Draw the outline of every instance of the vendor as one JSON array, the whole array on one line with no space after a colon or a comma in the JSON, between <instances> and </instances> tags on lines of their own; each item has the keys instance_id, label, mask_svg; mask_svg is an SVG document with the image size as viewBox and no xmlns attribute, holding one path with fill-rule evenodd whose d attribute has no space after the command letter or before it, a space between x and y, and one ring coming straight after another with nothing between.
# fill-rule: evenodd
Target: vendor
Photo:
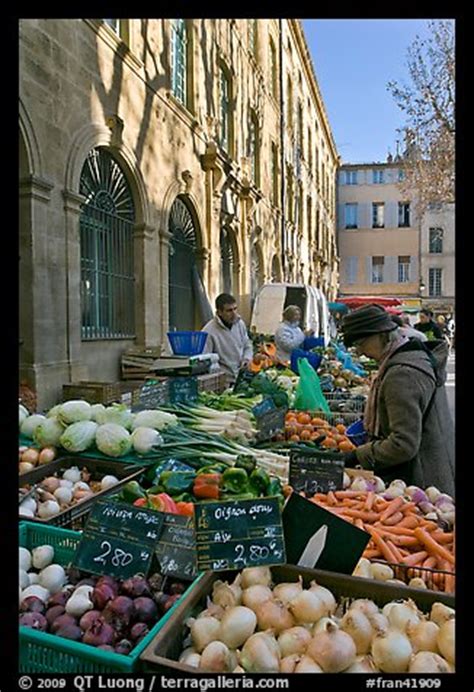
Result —
<instances>
[{"instance_id":1,"label":"vendor","mask_svg":"<svg viewBox=\"0 0 474 692\"><path fill-rule=\"evenodd\" d=\"M275 333L275 344L277 349L276 356L279 361L288 362L291 357L291 353L293 350L301 347L305 339L305 334L300 326L302 315L301 309L297 306L291 305L284 309L282 316L282 322L279 324Z\"/></svg>"},{"instance_id":2,"label":"vendor","mask_svg":"<svg viewBox=\"0 0 474 692\"><path fill-rule=\"evenodd\" d=\"M433 485L448 495L454 496L454 432L445 387L448 346L445 340L426 342L404 336L385 310L373 303L354 311L345 317L342 327L345 346L354 346L357 352L377 361L379 368L371 387L364 414L364 425L370 440L346 456L346 466L359 466L372 470L386 482L399 478L408 484L425 488Z\"/></svg>"}]
</instances>

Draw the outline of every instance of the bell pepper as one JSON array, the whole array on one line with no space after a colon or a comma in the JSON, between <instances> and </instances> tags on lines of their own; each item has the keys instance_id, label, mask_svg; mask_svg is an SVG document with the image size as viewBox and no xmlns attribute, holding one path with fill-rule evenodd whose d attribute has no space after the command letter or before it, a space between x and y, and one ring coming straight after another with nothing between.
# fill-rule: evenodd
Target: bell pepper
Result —
<instances>
[{"instance_id":1,"label":"bell pepper","mask_svg":"<svg viewBox=\"0 0 474 692\"><path fill-rule=\"evenodd\" d=\"M227 469L222 476L223 484L223 490L237 493L248 492L249 477L246 471L242 468L237 468L233 467Z\"/></svg>"},{"instance_id":2,"label":"bell pepper","mask_svg":"<svg viewBox=\"0 0 474 692\"><path fill-rule=\"evenodd\" d=\"M228 464L221 462L214 462L216 463L206 465L202 467L197 471L197 475L212 473L211 474L217 473L221 474L229 468Z\"/></svg>"},{"instance_id":3,"label":"bell pepper","mask_svg":"<svg viewBox=\"0 0 474 692\"><path fill-rule=\"evenodd\" d=\"M266 495L267 497L282 495L280 496L284 497L284 489L279 479L274 477L272 477L269 481L266 491Z\"/></svg>"},{"instance_id":4,"label":"bell pepper","mask_svg":"<svg viewBox=\"0 0 474 692\"><path fill-rule=\"evenodd\" d=\"M139 507L143 507L148 508L149 506L149 502L147 497L141 497L136 499L133 503L134 506Z\"/></svg>"},{"instance_id":5,"label":"bell pepper","mask_svg":"<svg viewBox=\"0 0 474 692\"><path fill-rule=\"evenodd\" d=\"M193 516L194 514L194 503L192 502L178 502L177 501L176 506L178 510L178 514L186 516Z\"/></svg>"},{"instance_id":6,"label":"bell pepper","mask_svg":"<svg viewBox=\"0 0 474 692\"><path fill-rule=\"evenodd\" d=\"M266 496L268 487L270 482L270 478L266 471L260 468L253 471L250 475L249 480L249 486L256 492L260 495Z\"/></svg>"},{"instance_id":7,"label":"bell pepper","mask_svg":"<svg viewBox=\"0 0 474 692\"><path fill-rule=\"evenodd\" d=\"M158 511L171 513L176 514L178 513L176 504L172 498L168 494L164 493L161 493L156 495L148 495L148 499L151 507L152 508Z\"/></svg>"},{"instance_id":8,"label":"bell pepper","mask_svg":"<svg viewBox=\"0 0 474 692\"><path fill-rule=\"evenodd\" d=\"M173 498L174 502L177 504L180 502L188 503L190 502L194 502L195 500L194 496L191 493L187 492L183 492L185 493L181 493L178 495L174 495Z\"/></svg>"},{"instance_id":9,"label":"bell pepper","mask_svg":"<svg viewBox=\"0 0 474 692\"><path fill-rule=\"evenodd\" d=\"M171 495L188 491L192 488L196 473L193 471L165 471L160 474L159 481L159 485L163 487L165 492Z\"/></svg>"},{"instance_id":10,"label":"bell pepper","mask_svg":"<svg viewBox=\"0 0 474 692\"><path fill-rule=\"evenodd\" d=\"M205 499L219 499L220 486L222 479L222 474L216 473L203 474L205 473L196 476L193 487L193 493L196 498Z\"/></svg>"},{"instance_id":11,"label":"bell pepper","mask_svg":"<svg viewBox=\"0 0 474 692\"><path fill-rule=\"evenodd\" d=\"M219 500L226 501L254 500L258 497L255 492L250 492L234 493L228 492L226 493L221 493Z\"/></svg>"},{"instance_id":12,"label":"bell pepper","mask_svg":"<svg viewBox=\"0 0 474 692\"><path fill-rule=\"evenodd\" d=\"M145 492L138 482L136 480L132 480L125 484L122 488L120 494L120 499L128 503L134 503L135 500L146 497Z\"/></svg>"},{"instance_id":13,"label":"bell pepper","mask_svg":"<svg viewBox=\"0 0 474 692\"><path fill-rule=\"evenodd\" d=\"M244 469L249 475L255 470L256 466L256 459L251 455L239 455L234 465L235 468L240 468Z\"/></svg>"}]
</instances>

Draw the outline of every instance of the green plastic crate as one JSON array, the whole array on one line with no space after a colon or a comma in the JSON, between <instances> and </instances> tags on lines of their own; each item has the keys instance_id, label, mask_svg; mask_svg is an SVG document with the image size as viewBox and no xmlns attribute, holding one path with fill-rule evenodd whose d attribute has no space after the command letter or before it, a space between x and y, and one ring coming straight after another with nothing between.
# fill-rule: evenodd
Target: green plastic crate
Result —
<instances>
[{"instance_id":1,"label":"green plastic crate","mask_svg":"<svg viewBox=\"0 0 474 692\"><path fill-rule=\"evenodd\" d=\"M26 627L20 627L20 659L19 672L24 673L90 673L133 672L138 670L141 666L139 658L143 651L162 627L169 619L182 599L202 576L201 573L189 587L185 593L155 625L150 631L127 656L98 649L89 645L72 641L50 634L36 631ZM32 522L22 521L19 526L19 545L30 550L40 545L47 544L52 546L55 551L54 561L65 566L71 561L81 537L79 532L52 526L41 525Z\"/></svg>"}]
</instances>

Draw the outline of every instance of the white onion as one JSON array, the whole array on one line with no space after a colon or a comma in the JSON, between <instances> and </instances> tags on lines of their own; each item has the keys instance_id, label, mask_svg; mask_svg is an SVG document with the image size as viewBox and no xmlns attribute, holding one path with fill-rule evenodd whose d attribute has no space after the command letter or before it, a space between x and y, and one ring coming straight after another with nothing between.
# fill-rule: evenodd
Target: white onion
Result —
<instances>
[{"instance_id":1,"label":"white onion","mask_svg":"<svg viewBox=\"0 0 474 692\"><path fill-rule=\"evenodd\" d=\"M358 656L355 660L353 664L342 672L346 673L370 673L377 672L377 669L370 655L366 655L364 656Z\"/></svg>"},{"instance_id":2,"label":"white onion","mask_svg":"<svg viewBox=\"0 0 474 692\"><path fill-rule=\"evenodd\" d=\"M73 486L74 485L72 481L65 479L61 479L59 482L59 486L68 488L72 490Z\"/></svg>"},{"instance_id":3,"label":"white onion","mask_svg":"<svg viewBox=\"0 0 474 692\"><path fill-rule=\"evenodd\" d=\"M326 606L327 611L326 614L329 615L333 614L335 612L337 605L336 600L334 596L330 590L323 586L318 584L314 579L310 584L309 592L316 594L323 602Z\"/></svg>"},{"instance_id":4,"label":"white onion","mask_svg":"<svg viewBox=\"0 0 474 692\"><path fill-rule=\"evenodd\" d=\"M293 673L297 664L300 660L300 655L296 654L292 654L284 657L280 662L280 673Z\"/></svg>"},{"instance_id":5,"label":"white onion","mask_svg":"<svg viewBox=\"0 0 474 692\"><path fill-rule=\"evenodd\" d=\"M438 653L437 641L437 637L440 629L438 625L432 621L422 620L416 624L409 624L407 627L406 632L411 642L414 653L421 651Z\"/></svg>"},{"instance_id":6,"label":"white onion","mask_svg":"<svg viewBox=\"0 0 474 692\"><path fill-rule=\"evenodd\" d=\"M336 673L341 672L352 664L356 657L356 646L352 638L345 632L341 630L336 626L328 623L325 631L321 631L314 635L307 649L307 655L311 657L322 669L325 673Z\"/></svg>"},{"instance_id":7,"label":"white onion","mask_svg":"<svg viewBox=\"0 0 474 692\"><path fill-rule=\"evenodd\" d=\"M210 642L215 641L220 628L220 621L213 617L205 617L196 619L192 624L190 628L193 645L195 649L200 654Z\"/></svg>"},{"instance_id":8,"label":"white onion","mask_svg":"<svg viewBox=\"0 0 474 692\"><path fill-rule=\"evenodd\" d=\"M81 473L78 467L74 466L66 470L63 474L63 479L71 481L72 483L76 483L81 481Z\"/></svg>"},{"instance_id":9,"label":"white onion","mask_svg":"<svg viewBox=\"0 0 474 692\"><path fill-rule=\"evenodd\" d=\"M354 610L349 610L342 619L340 624L340 628L352 637L356 646L356 651L357 655L363 655L369 653L373 634L372 626L366 615L361 611L356 609Z\"/></svg>"},{"instance_id":10,"label":"white onion","mask_svg":"<svg viewBox=\"0 0 474 692\"><path fill-rule=\"evenodd\" d=\"M280 601L286 605L294 598L303 590L302 578L301 575L298 582L281 583L276 585L273 589L273 597Z\"/></svg>"},{"instance_id":11,"label":"white onion","mask_svg":"<svg viewBox=\"0 0 474 692\"><path fill-rule=\"evenodd\" d=\"M257 632L250 637L245 643L242 649L240 657L240 663L246 672L257 673L278 673L280 669L280 653L278 643L272 635L264 632Z\"/></svg>"},{"instance_id":12,"label":"white onion","mask_svg":"<svg viewBox=\"0 0 474 692\"><path fill-rule=\"evenodd\" d=\"M32 463L28 462L20 462L19 465L19 474L21 475L27 473L34 470L35 466Z\"/></svg>"},{"instance_id":13,"label":"white onion","mask_svg":"<svg viewBox=\"0 0 474 692\"><path fill-rule=\"evenodd\" d=\"M52 500L47 500L47 501L40 503L38 510L38 517L43 519L47 519L53 517L61 511L60 505L56 501Z\"/></svg>"},{"instance_id":14,"label":"white onion","mask_svg":"<svg viewBox=\"0 0 474 692\"><path fill-rule=\"evenodd\" d=\"M325 616L328 612L327 604L315 593L308 590L304 590L290 602L289 607L297 622L302 623L306 622L311 623L317 622L321 617Z\"/></svg>"},{"instance_id":15,"label":"white onion","mask_svg":"<svg viewBox=\"0 0 474 692\"><path fill-rule=\"evenodd\" d=\"M20 568L19 571L19 584L21 589L26 589L30 584L30 582L29 577L27 573L24 569Z\"/></svg>"},{"instance_id":16,"label":"white onion","mask_svg":"<svg viewBox=\"0 0 474 692\"><path fill-rule=\"evenodd\" d=\"M272 580L271 573L269 568L265 566L262 567L246 568L242 570L241 575L241 585L243 589L256 584L262 584L266 586L270 585Z\"/></svg>"},{"instance_id":17,"label":"white onion","mask_svg":"<svg viewBox=\"0 0 474 692\"><path fill-rule=\"evenodd\" d=\"M30 570L32 562L32 558L31 554L29 550L23 547L19 547L19 567L27 572Z\"/></svg>"},{"instance_id":18,"label":"white onion","mask_svg":"<svg viewBox=\"0 0 474 692\"><path fill-rule=\"evenodd\" d=\"M264 630L272 629L276 635L280 633L280 632L293 626L295 623L292 615L286 606L278 601L269 600L257 605L254 611L257 617L258 627L260 630Z\"/></svg>"},{"instance_id":19,"label":"white onion","mask_svg":"<svg viewBox=\"0 0 474 692\"><path fill-rule=\"evenodd\" d=\"M323 669L308 655L304 655L300 660L296 666L294 670L295 673L324 673Z\"/></svg>"},{"instance_id":20,"label":"white onion","mask_svg":"<svg viewBox=\"0 0 474 692\"><path fill-rule=\"evenodd\" d=\"M32 584L22 591L22 601L26 599L26 598L30 596L34 596L38 598L45 603L46 603L50 596L50 594L48 590L42 586L38 584Z\"/></svg>"},{"instance_id":21,"label":"white onion","mask_svg":"<svg viewBox=\"0 0 474 692\"><path fill-rule=\"evenodd\" d=\"M441 624L437 639L438 648L443 657L451 664L455 664L455 618L450 619Z\"/></svg>"},{"instance_id":22,"label":"white onion","mask_svg":"<svg viewBox=\"0 0 474 692\"><path fill-rule=\"evenodd\" d=\"M269 587L260 584L256 584L243 590L242 595L242 604L254 610L258 604L268 600L272 600L273 594Z\"/></svg>"},{"instance_id":23,"label":"white onion","mask_svg":"<svg viewBox=\"0 0 474 692\"><path fill-rule=\"evenodd\" d=\"M426 495L427 495L430 502L435 503L437 499L441 496L441 491L437 488L433 486L429 486L425 491Z\"/></svg>"},{"instance_id":24,"label":"white onion","mask_svg":"<svg viewBox=\"0 0 474 692\"><path fill-rule=\"evenodd\" d=\"M239 647L254 633L257 623L257 618L255 614L251 609L244 606L235 606L226 609L221 621L217 639L225 643L231 649L235 649Z\"/></svg>"},{"instance_id":25,"label":"white onion","mask_svg":"<svg viewBox=\"0 0 474 692\"><path fill-rule=\"evenodd\" d=\"M180 659L182 663L188 666L196 668L199 668L200 665L201 655L195 652L189 652L182 660Z\"/></svg>"},{"instance_id":26,"label":"white onion","mask_svg":"<svg viewBox=\"0 0 474 692\"><path fill-rule=\"evenodd\" d=\"M52 594L54 594L61 590L67 579L67 577L64 568L58 564L51 564L42 570L39 575L39 583Z\"/></svg>"},{"instance_id":27,"label":"white onion","mask_svg":"<svg viewBox=\"0 0 474 692\"><path fill-rule=\"evenodd\" d=\"M411 578L408 584L409 587L414 588L418 588L427 589L427 587L426 583L422 578L418 577L414 577L412 578Z\"/></svg>"},{"instance_id":28,"label":"white onion","mask_svg":"<svg viewBox=\"0 0 474 692\"><path fill-rule=\"evenodd\" d=\"M451 668L448 662L438 654L431 651L420 651L413 656L410 662L408 670L409 673L451 673Z\"/></svg>"},{"instance_id":29,"label":"white onion","mask_svg":"<svg viewBox=\"0 0 474 692\"><path fill-rule=\"evenodd\" d=\"M110 488L119 483L119 479L112 475L107 475L102 478L101 483L101 490L106 490Z\"/></svg>"},{"instance_id":30,"label":"white onion","mask_svg":"<svg viewBox=\"0 0 474 692\"><path fill-rule=\"evenodd\" d=\"M37 569L43 569L53 562L54 556L54 548L49 545L43 545L33 549L32 554L32 562L33 566Z\"/></svg>"},{"instance_id":31,"label":"white onion","mask_svg":"<svg viewBox=\"0 0 474 692\"><path fill-rule=\"evenodd\" d=\"M62 505L68 505L72 500L73 493L70 488L60 486L54 493L54 495L58 502Z\"/></svg>"},{"instance_id":32,"label":"white onion","mask_svg":"<svg viewBox=\"0 0 474 692\"><path fill-rule=\"evenodd\" d=\"M34 572L30 572L28 575L29 579L29 585L38 584L39 584L39 574L38 574Z\"/></svg>"},{"instance_id":33,"label":"white onion","mask_svg":"<svg viewBox=\"0 0 474 692\"><path fill-rule=\"evenodd\" d=\"M372 641L371 654L375 664L382 672L391 673L402 673L407 671L408 667L413 651L410 641L406 635L396 628L391 627L385 632L380 632L376 633Z\"/></svg>"},{"instance_id":34,"label":"white onion","mask_svg":"<svg viewBox=\"0 0 474 692\"><path fill-rule=\"evenodd\" d=\"M226 582L220 580L216 580L213 585L212 600L215 604L222 606L223 608L235 606L239 605L241 603L242 595L242 590L239 586L234 584L230 585Z\"/></svg>"},{"instance_id":35,"label":"white onion","mask_svg":"<svg viewBox=\"0 0 474 692\"><path fill-rule=\"evenodd\" d=\"M350 609L354 609L361 610L368 618L372 614L379 613L379 609L377 605L373 601L369 599L355 599L350 605Z\"/></svg>"},{"instance_id":36,"label":"white onion","mask_svg":"<svg viewBox=\"0 0 474 692\"><path fill-rule=\"evenodd\" d=\"M435 602L432 606L430 613L430 620L434 622L440 626L446 621L454 617L455 615L455 610L439 602Z\"/></svg>"},{"instance_id":37,"label":"white onion","mask_svg":"<svg viewBox=\"0 0 474 692\"><path fill-rule=\"evenodd\" d=\"M374 631L384 631L388 629L390 625L387 617L380 612L376 613L372 613L367 616L370 623Z\"/></svg>"},{"instance_id":38,"label":"white onion","mask_svg":"<svg viewBox=\"0 0 474 692\"><path fill-rule=\"evenodd\" d=\"M224 643L219 641L211 641L202 652L199 662L199 668L211 672L228 672L234 668L237 663L236 655L232 653Z\"/></svg>"},{"instance_id":39,"label":"white onion","mask_svg":"<svg viewBox=\"0 0 474 692\"><path fill-rule=\"evenodd\" d=\"M293 654L304 654L308 645L312 638L311 633L305 628L299 626L295 626L283 631L278 638L278 643L282 657L286 657Z\"/></svg>"},{"instance_id":40,"label":"white onion","mask_svg":"<svg viewBox=\"0 0 474 692\"><path fill-rule=\"evenodd\" d=\"M351 484L351 479L349 475L344 471L343 474L343 489L348 489Z\"/></svg>"},{"instance_id":41,"label":"white onion","mask_svg":"<svg viewBox=\"0 0 474 692\"><path fill-rule=\"evenodd\" d=\"M27 507L22 507L20 504L19 510L19 514L21 517L34 518L35 516L34 512L29 508Z\"/></svg>"},{"instance_id":42,"label":"white onion","mask_svg":"<svg viewBox=\"0 0 474 692\"><path fill-rule=\"evenodd\" d=\"M401 603L394 603L387 616L390 624L401 631L406 632L408 624L412 624L416 625L420 622L420 618L416 604L410 599Z\"/></svg>"},{"instance_id":43,"label":"white onion","mask_svg":"<svg viewBox=\"0 0 474 692\"><path fill-rule=\"evenodd\" d=\"M193 654L197 653L194 647L186 647L181 653L179 657L178 662L183 662L185 658L191 654Z\"/></svg>"},{"instance_id":44,"label":"white onion","mask_svg":"<svg viewBox=\"0 0 474 692\"><path fill-rule=\"evenodd\" d=\"M380 563L371 563L370 569L371 575L374 579L384 581L394 578L394 571L389 565Z\"/></svg>"},{"instance_id":45,"label":"white onion","mask_svg":"<svg viewBox=\"0 0 474 692\"><path fill-rule=\"evenodd\" d=\"M373 578L371 570L371 562L366 558L360 558L360 559L355 568L352 574L352 576L364 578Z\"/></svg>"},{"instance_id":46,"label":"white onion","mask_svg":"<svg viewBox=\"0 0 474 692\"><path fill-rule=\"evenodd\" d=\"M312 626L311 630L313 635L320 631L325 631L326 629L327 623L331 623L337 627L339 627L339 623L332 617L325 616L321 618Z\"/></svg>"}]
</instances>

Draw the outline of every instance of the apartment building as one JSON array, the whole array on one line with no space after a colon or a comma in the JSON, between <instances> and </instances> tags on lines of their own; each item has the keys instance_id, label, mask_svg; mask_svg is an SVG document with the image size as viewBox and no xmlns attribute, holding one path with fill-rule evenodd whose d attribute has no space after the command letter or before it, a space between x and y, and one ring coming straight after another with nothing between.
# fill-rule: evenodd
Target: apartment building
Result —
<instances>
[{"instance_id":1,"label":"apartment building","mask_svg":"<svg viewBox=\"0 0 474 692\"><path fill-rule=\"evenodd\" d=\"M121 354L129 348L167 346L167 330L199 328L203 323L203 304L224 291L235 293L243 317L248 320L254 295L263 282L280 281L309 283L320 286L331 301L337 296L339 265L336 243L336 176L338 156L300 21L289 19L21 19L19 36L20 150L20 376L37 392L40 409L58 400L63 382L83 380L118 380Z\"/></svg>"},{"instance_id":2,"label":"apartment building","mask_svg":"<svg viewBox=\"0 0 474 692\"><path fill-rule=\"evenodd\" d=\"M453 313L455 306L455 204L432 204L424 214L421 225L421 277L420 282L422 299L422 303L437 313Z\"/></svg>"}]
</instances>

